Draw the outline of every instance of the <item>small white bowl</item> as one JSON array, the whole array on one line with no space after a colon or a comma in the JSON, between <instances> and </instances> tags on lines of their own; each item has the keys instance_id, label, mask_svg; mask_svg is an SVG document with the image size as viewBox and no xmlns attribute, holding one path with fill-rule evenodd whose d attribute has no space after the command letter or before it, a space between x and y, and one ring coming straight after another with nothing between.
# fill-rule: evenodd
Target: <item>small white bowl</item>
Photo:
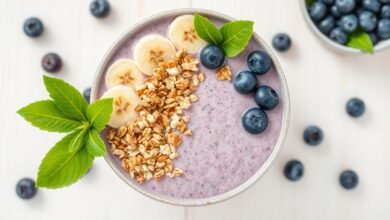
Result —
<instances>
[{"instance_id":1,"label":"small white bowl","mask_svg":"<svg viewBox=\"0 0 390 220\"><path fill-rule=\"evenodd\" d=\"M336 52L347 54L367 54L362 51L358 49L345 46L336 43L331 40L318 29L315 24L310 17L308 11L306 0L300 0L300 6L304 19L312 32L319 38L323 45L324 45L328 48ZM390 39L384 41L382 41L377 44L374 48L374 52L376 53L390 47Z\"/></svg>"}]
</instances>

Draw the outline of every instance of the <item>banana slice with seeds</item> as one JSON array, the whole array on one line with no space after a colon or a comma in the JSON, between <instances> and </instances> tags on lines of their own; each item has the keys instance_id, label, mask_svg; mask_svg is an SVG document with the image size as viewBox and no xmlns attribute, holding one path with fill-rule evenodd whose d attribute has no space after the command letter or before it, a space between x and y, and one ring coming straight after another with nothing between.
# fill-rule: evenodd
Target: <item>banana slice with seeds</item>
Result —
<instances>
[{"instance_id":1,"label":"banana slice with seeds","mask_svg":"<svg viewBox=\"0 0 390 220\"><path fill-rule=\"evenodd\" d=\"M176 48L181 49L181 48L185 49L188 53L194 53L198 51L207 45L207 42L199 37L195 30L194 23L194 15L183 15L178 17L170 24L169 31L169 37L171 41L172 41Z\"/></svg>"},{"instance_id":2,"label":"banana slice with seeds","mask_svg":"<svg viewBox=\"0 0 390 220\"><path fill-rule=\"evenodd\" d=\"M120 85L129 86L133 88L134 90L137 85L142 85L144 82L144 77L134 61L129 59L119 59L111 65L107 71L105 78L105 83L107 88L109 89L115 86Z\"/></svg>"},{"instance_id":3,"label":"banana slice with seeds","mask_svg":"<svg viewBox=\"0 0 390 220\"><path fill-rule=\"evenodd\" d=\"M127 124L130 120L131 121L135 120L138 116L138 112L135 111L136 106L138 105L140 101L139 98L135 92L131 87L120 85L121 86L116 86L112 88L105 92L102 98L113 98L113 111L109 120L108 125L114 128L118 128L123 125Z\"/></svg>"},{"instance_id":4,"label":"banana slice with seeds","mask_svg":"<svg viewBox=\"0 0 390 220\"><path fill-rule=\"evenodd\" d=\"M160 35L152 34L141 38L134 48L134 58L136 63L143 73L147 75L152 75L154 68L158 67L158 63L169 60L175 53L175 48L171 42L167 39Z\"/></svg>"}]
</instances>

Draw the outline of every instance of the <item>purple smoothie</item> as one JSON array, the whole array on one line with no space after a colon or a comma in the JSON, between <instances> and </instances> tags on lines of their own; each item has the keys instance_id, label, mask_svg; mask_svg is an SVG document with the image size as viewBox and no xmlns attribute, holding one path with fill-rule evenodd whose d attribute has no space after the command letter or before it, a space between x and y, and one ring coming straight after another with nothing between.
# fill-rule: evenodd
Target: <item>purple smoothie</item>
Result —
<instances>
[{"instance_id":1,"label":"purple smoothie","mask_svg":"<svg viewBox=\"0 0 390 220\"><path fill-rule=\"evenodd\" d=\"M255 174L269 157L280 136L283 116L284 102L280 79L274 67L266 74L258 77L259 83L263 85L270 85L279 95L279 105L271 111L267 111L269 122L267 129L261 134L253 135L246 132L241 125L241 116L246 109L256 106L253 95L243 95L236 92L231 81L218 81L215 75L215 70L209 70L201 66L201 70L206 74L206 80L200 84L196 93L201 98L186 113L192 117L188 126L193 132L193 136L183 136L183 143L178 149L180 156L173 161L174 166L183 169L184 175L173 179L165 177L159 181L151 180L139 186L149 192L164 197L178 199L196 199L212 197L230 191L245 182ZM111 58L105 67L105 72L110 65L119 58L133 58L132 49L139 39L149 34L159 34L167 37L167 31L170 23L175 17L161 19L157 22L147 25L127 39ZM243 53L234 58L225 58L234 75L239 71L248 69L246 62L248 54L254 50L263 49L253 38ZM115 156L109 155L116 164L129 179L132 178L121 168L119 159ZM106 91L103 80L98 88L98 98ZM215 24L220 25L225 22L217 18L209 17ZM139 184L134 180L134 184Z\"/></svg>"}]
</instances>

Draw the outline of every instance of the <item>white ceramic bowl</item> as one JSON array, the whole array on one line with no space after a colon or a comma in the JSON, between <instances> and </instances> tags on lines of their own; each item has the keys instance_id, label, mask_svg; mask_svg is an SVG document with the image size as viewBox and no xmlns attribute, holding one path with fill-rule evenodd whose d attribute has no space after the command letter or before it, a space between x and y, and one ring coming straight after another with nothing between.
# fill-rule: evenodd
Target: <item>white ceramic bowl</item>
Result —
<instances>
[{"instance_id":1,"label":"white ceramic bowl","mask_svg":"<svg viewBox=\"0 0 390 220\"><path fill-rule=\"evenodd\" d=\"M199 206L212 204L226 200L235 196L246 190L262 177L276 159L283 145L288 129L290 114L290 102L286 80L280 64L275 55L263 39L256 34L252 35L264 49L272 58L276 72L278 73L282 90L282 94L284 102L283 120L279 137L277 142L270 156L257 172L248 180L232 190L213 197L198 199L176 199L164 197L157 195L145 190L132 180L128 176L120 165L118 166L109 155L105 155L105 160L118 176L131 187L141 193L149 197L158 201L170 204L184 206ZM171 17L186 14L191 14L198 12L204 15L218 17L227 21L235 20L234 19L225 15L212 11L201 9L175 9L177 10L166 11L150 17L138 23L129 29L116 41L114 43L103 58L98 68L96 76L92 87L91 98L92 102L97 99L98 91L98 87L104 79L104 70L113 55L122 44L125 41L131 36L146 25L165 17Z\"/></svg>"},{"instance_id":2,"label":"white ceramic bowl","mask_svg":"<svg viewBox=\"0 0 390 220\"><path fill-rule=\"evenodd\" d=\"M331 40L321 32L319 30L309 16L306 0L299 0L300 2L300 6L304 19L312 32L319 38L323 45L332 50L340 53L351 54L365 54L365 53L358 49L345 46L336 43ZM375 52L379 52L385 49L390 47L390 39L387 40L383 41L382 41L375 46L374 50Z\"/></svg>"}]
</instances>

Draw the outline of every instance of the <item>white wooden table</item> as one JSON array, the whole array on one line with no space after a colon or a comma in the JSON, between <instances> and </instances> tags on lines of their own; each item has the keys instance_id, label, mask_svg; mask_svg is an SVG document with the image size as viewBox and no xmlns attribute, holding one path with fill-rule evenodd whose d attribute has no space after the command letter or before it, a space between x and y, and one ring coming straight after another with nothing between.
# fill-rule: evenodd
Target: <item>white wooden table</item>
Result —
<instances>
[{"instance_id":1,"label":"white wooden table","mask_svg":"<svg viewBox=\"0 0 390 220\"><path fill-rule=\"evenodd\" d=\"M69 0L65 1L41 0L0 0L0 113L2 117L0 137L0 219L157 219L162 220L191 219L265 219L269 220L374 219L379 220L390 219L390 113L390 50L371 56L348 56L335 54L322 47L317 39L309 32L300 13L297 1L277 0L213 0L111 0L112 12L108 18L99 21L89 14L89 0ZM195 7L216 10L240 19L255 20L255 30L269 42L275 33L281 31L289 33L293 40L293 49L285 54L278 54L288 80L292 101L292 117L290 130L284 149L275 164L261 180L246 192L233 199L213 206L194 208L175 207L159 203L137 193L120 180L102 159L97 159L90 174L77 184L62 190L39 190L37 197L29 201L20 200L15 193L15 183L22 177L28 176L35 177L41 158L60 136L43 132L30 126L14 112L31 101L48 98L42 82L41 58L46 52L55 51L61 55L65 64L63 72L57 75L83 90L91 84L99 61L110 45L124 30L139 20L161 11L180 7ZM303 143L302 131L308 124L316 124L322 127L325 133L325 141L320 147L310 148ZM284 164L291 158L301 159L305 166L305 175L301 181L294 183L287 181L282 174ZM22 30L23 21L30 16L38 16L44 21L45 34L36 40L25 36ZM366 103L367 111L363 118L353 120L345 114L345 101L353 96L361 97ZM356 170L360 178L359 186L353 191L342 190L338 182L339 173L346 167Z\"/></svg>"}]
</instances>

